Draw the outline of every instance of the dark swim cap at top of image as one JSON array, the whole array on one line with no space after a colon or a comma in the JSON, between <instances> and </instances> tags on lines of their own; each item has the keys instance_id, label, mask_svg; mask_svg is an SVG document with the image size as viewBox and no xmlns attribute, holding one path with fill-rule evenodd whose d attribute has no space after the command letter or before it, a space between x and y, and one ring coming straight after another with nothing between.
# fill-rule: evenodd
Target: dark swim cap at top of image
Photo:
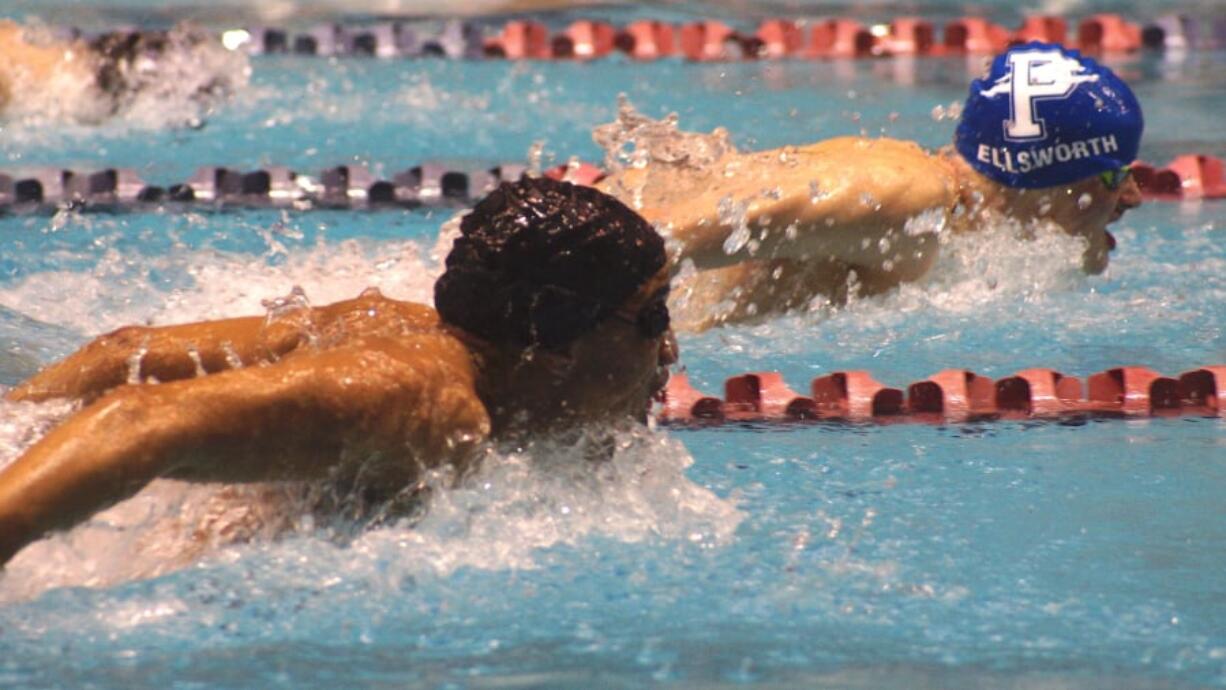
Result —
<instances>
[{"instance_id":1,"label":"dark swim cap at top of image","mask_svg":"<svg viewBox=\"0 0 1226 690\"><path fill-rule=\"evenodd\" d=\"M1136 159L1143 128L1142 108L1129 87L1109 69L1075 51L1053 44L1033 42L1013 47L993 60L987 77L973 81L955 134L955 146L962 157L978 172L1008 187L1038 188L1062 185L1125 167Z\"/></svg>"}]
</instances>

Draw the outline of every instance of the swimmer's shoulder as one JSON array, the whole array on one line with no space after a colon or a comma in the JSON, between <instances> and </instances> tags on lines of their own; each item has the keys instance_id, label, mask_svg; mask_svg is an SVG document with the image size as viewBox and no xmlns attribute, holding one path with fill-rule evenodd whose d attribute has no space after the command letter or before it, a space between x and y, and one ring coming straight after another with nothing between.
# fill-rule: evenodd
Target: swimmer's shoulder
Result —
<instances>
[{"instance_id":1,"label":"swimmer's shoulder","mask_svg":"<svg viewBox=\"0 0 1226 690\"><path fill-rule=\"evenodd\" d=\"M441 329L438 312L428 305L389 298L377 288L368 288L355 298L344 300L322 307L318 310L323 324L334 324L358 333L373 329L381 334L389 336L432 332Z\"/></svg>"},{"instance_id":2,"label":"swimmer's shoulder","mask_svg":"<svg viewBox=\"0 0 1226 690\"><path fill-rule=\"evenodd\" d=\"M464 379L471 380L474 375L475 354L456 336L454 331L443 324L437 311L428 305L389 298L375 288L368 288L357 297L327 305L317 310L321 340L328 345L359 347L382 351L403 361L413 361L415 367L423 363L434 363Z\"/></svg>"},{"instance_id":3,"label":"swimmer's shoulder","mask_svg":"<svg viewBox=\"0 0 1226 690\"><path fill-rule=\"evenodd\" d=\"M874 138L845 136L825 140L798 147L796 151L799 156L841 159L846 162L855 161L860 164L867 162L891 162L922 167L932 165L937 159L913 141L887 138L888 137Z\"/></svg>"},{"instance_id":4,"label":"swimmer's shoulder","mask_svg":"<svg viewBox=\"0 0 1226 690\"><path fill-rule=\"evenodd\" d=\"M930 153L913 141L885 138L849 137L826 140L797 148L796 155L803 167L817 179L852 190L858 189L883 196L899 195L921 206L951 204L956 192L956 176L943 156Z\"/></svg>"}]
</instances>

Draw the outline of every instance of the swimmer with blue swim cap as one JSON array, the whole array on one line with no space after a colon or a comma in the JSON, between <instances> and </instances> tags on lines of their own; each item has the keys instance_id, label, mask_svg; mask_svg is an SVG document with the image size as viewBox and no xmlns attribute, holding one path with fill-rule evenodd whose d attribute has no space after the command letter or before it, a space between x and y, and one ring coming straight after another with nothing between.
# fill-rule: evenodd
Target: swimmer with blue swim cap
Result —
<instances>
[{"instance_id":1,"label":"swimmer with blue swim cap","mask_svg":"<svg viewBox=\"0 0 1226 690\"><path fill-rule=\"evenodd\" d=\"M1141 201L1139 190L1129 174L1129 165L1135 160L1143 128L1141 108L1128 86L1107 67L1058 45L1032 43L1016 46L994 59L986 76L972 83L952 146L930 154L914 143L886 138L843 137L808 145L746 154L731 152L700 168L657 164L620 170L600 186L631 204L675 241L674 264L690 261L699 272L675 287L690 305L677 316L684 327L701 329L722 323L753 319L845 295L852 277L861 294L875 294L924 276L938 257L938 231L966 231L1007 218L1025 223L1046 222L1086 241L1081 267L1091 274L1105 270L1114 242L1105 227ZM752 242L737 242L727 208L741 206Z\"/></svg>"}]
</instances>

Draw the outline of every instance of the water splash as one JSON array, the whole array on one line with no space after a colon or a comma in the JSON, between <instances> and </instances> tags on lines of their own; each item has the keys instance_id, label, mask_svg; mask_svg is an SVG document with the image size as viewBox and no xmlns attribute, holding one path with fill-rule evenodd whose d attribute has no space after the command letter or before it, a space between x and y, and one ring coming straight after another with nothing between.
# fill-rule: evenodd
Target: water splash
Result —
<instances>
[{"instance_id":1,"label":"water splash","mask_svg":"<svg viewBox=\"0 0 1226 690\"><path fill-rule=\"evenodd\" d=\"M645 204L657 204L686 193L684 181L689 176L702 174L736 151L723 128L717 128L709 134L686 132L678 128L678 117L674 112L659 120L640 114L623 94L618 97L618 117L614 122L593 128L593 139L605 152L604 165L611 181L609 191L636 209L643 209ZM642 174L622 176L623 170ZM725 174L734 175L736 170L728 169Z\"/></svg>"},{"instance_id":2,"label":"water splash","mask_svg":"<svg viewBox=\"0 0 1226 690\"><path fill-rule=\"evenodd\" d=\"M630 543L658 540L683 543L703 550L728 544L743 517L733 503L688 480L684 472L693 461L679 441L639 426L615 429L586 429L572 438L540 441L521 448L489 449L481 464L457 484L451 472L436 472L427 477L428 501L424 514L413 522L394 523L345 537L346 530L333 519L318 520L311 515L310 492L287 484L227 487L158 480L132 499L98 515L72 531L43 540L20 552L0 578L0 602L27 599L53 588L69 586L108 586L131 579L157 576L204 557L207 563L226 563L245 558L271 558L297 570L301 553L311 552L311 560L342 563L346 577L402 581L423 575L448 575L461 568L500 569L536 568L542 553L557 546L575 544L598 536ZM8 429L29 428L33 414L53 420L68 410L0 403L0 414L14 414L20 423L0 430L0 468L32 440L28 431L16 442L4 439Z\"/></svg>"},{"instance_id":3,"label":"water splash","mask_svg":"<svg viewBox=\"0 0 1226 690\"><path fill-rule=\"evenodd\" d=\"M593 131L593 139L605 152L604 166L607 171L614 172L628 168L641 169L656 164L679 167L706 168L735 151L724 128L718 128L707 134L685 132L678 128L679 117L674 112L658 120L645 116L636 110L625 94L618 94L617 120L608 124L597 126Z\"/></svg>"},{"instance_id":4,"label":"water splash","mask_svg":"<svg viewBox=\"0 0 1226 690\"><path fill-rule=\"evenodd\" d=\"M26 314L38 314L38 320L85 334L96 334L135 323L158 325L251 315L263 312L262 301L272 295L284 294L292 285L300 285L320 304L355 298L366 287L375 286L393 298L430 303L438 266L424 257L420 245L413 241L348 240L337 243L321 243L304 251L298 250L271 265L266 257L207 249L185 250L162 255L143 256L131 251L83 251L82 255L97 255L96 262L85 271L51 270L35 273L9 285L0 285L0 307ZM161 284L154 276L175 276L172 285Z\"/></svg>"},{"instance_id":5,"label":"water splash","mask_svg":"<svg viewBox=\"0 0 1226 690\"><path fill-rule=\"evenodd\" d=\"M27 132L33 134L51 124L79 123L91 125L115 116L137 130L159 129L168 126L197 126L231 95L247 85L252 70L244 52L226 50L208 31L184 23L171 29L166 34L167 48L156 56L139 55L119 69L129 87L117 101L99 91L94 80L94 56L80 45L68 48L69 58L56 65L40 83L33 83L33 75L17 70L13 91L23 96L14 100L4 114L9 135L20 138ZM45 27L32 24L23 28L28 41L42 45L54 45L58 42Z\"/></svg>"}]
</instances>

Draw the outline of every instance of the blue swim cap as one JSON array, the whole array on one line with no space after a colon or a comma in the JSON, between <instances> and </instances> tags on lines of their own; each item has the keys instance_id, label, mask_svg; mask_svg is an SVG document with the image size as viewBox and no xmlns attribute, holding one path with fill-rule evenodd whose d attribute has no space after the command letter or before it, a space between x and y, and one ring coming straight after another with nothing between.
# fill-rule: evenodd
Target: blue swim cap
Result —
<instances>
[{"instance_id":1,"label":"blue swim cap","mask_svg":"<svg viewBox=\"0 0 1226 690\"><path fill-rule=\"evenodd\" d=\"M1141 108L1130 88L1109 69L1060 45L1033 42L1017 46L996 57L986 78L974 80L957 129L954 144L963 158L982 174L1008 187L1037 188L1063 185L1128 165L1136 159L1143 126Z\"/></svg>"}]
</instances>

